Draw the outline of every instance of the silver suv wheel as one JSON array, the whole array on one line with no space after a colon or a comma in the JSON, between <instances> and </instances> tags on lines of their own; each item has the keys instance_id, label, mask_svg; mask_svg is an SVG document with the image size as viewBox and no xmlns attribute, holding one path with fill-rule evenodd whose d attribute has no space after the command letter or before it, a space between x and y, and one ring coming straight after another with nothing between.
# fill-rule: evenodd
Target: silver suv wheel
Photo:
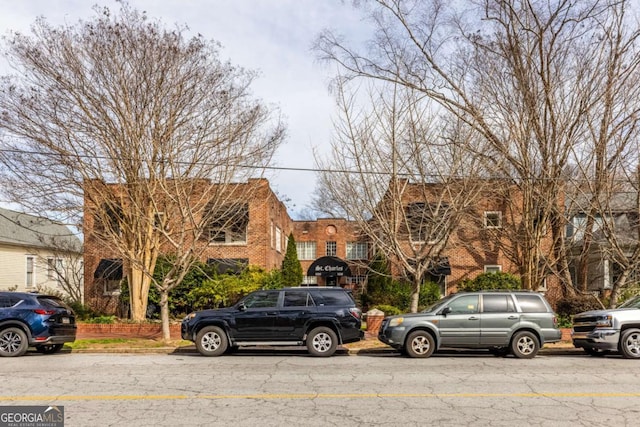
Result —
<instances>
[{"instance_id":1,"label":"silver suv wheel","mask_svg":"<svg viewBox=\"0 0 640 427\"><path fill-rule=\"evenodd\" d=\"M515 334L512 341L512 346L511 346L513 354L518 358L531 358L535 357L539 349L539 342L536 336L531 332L527 331L523 331Z\"/></svg>"},{"instance_id":2,"label":"silver suv wheel","mask_svg":"<svg viewBox=\"0 0 640 427\"><path fill-rule=\"evenodd\" d=\"M622 353L625 358L640 358L640 329L627 329L622 335L620 347Z\"/></svg>"},{"instance_id":3,"label":"silver suv wheel","mask_svg":"<svg viewBox=\"0 0 640 427\"><path fill-rule=\"evenodd\" d=\"M435 349L435 341L432 335L425 331L420 330L411 333L407 338L405 350L408 356L416 358L425 358L431 356Z\"/></svg>"}]
</instances>

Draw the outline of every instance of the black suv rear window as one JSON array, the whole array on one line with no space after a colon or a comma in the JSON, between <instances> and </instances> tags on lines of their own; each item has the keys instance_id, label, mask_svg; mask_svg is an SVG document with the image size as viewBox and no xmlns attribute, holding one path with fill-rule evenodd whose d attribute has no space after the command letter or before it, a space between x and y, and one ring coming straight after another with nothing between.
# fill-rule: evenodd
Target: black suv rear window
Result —
<instances>
[{"instance_id":1,"label":"black suv rear window","mask_svg":"<svg viewBox=\"0 0 640 427\"><path fill-rule=\"evenodd\" d=\"M354 306L355 302L352 297L351 294L346 291L338 290L325 291L315 290L310 291L313 298L317 305L322 306Z\"/></svg>"},{"instance_id":2,"label":"black suv rear window","mask_svg":"<svg viewBox=\"0 0 640 427\"><path fill-rule=\"evenodd\" d=\"M527 295L515 294L516 298L521 308L522 312L537 313L543 313L548 311L546 306L539 295Z\"/></svg>"}]
</instances>

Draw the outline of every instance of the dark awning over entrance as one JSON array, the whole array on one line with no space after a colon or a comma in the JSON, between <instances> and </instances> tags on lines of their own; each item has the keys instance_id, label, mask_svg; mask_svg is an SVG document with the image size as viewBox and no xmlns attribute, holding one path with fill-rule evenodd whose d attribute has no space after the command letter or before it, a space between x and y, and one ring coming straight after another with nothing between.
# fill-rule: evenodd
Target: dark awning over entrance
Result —
<instances>
[{"instance_id":1,"label":"dark awning over entrance","mask_svg":"<svg viewBox=\"0 0 640 427\"><path fill-rule=\"evenodd\" d=\"M433 260L429 269L429 273L435 276L451 275L451 267L449 262L448 257L442 257L434 261Z\"/></svg>"},{"instance_id":2,"label":"dark awning over entrance","mask_svg":"<svg viewBox=\"0 0 640 427\"><path fill-rule=\"evenodd\" d=\"M238 274L247 268L249 262L249 258L210 258L206 261L208 265L215 266L218 274Z\"/></svg>"},{"instance_id":3,"label":"dark awning over entrance","mask_svg":"<svg viewBox=\"0 0 640 427\"><path fill-rule=\"evenodd\" d=\"M342 276L352 276L349 267L345 261L337 257L330 256L326 256L317 259L312 263L307 272L307 276L335 277Z\"/></svg>"},{"instance_id":4,"label":"dark awning over entrance","mask_svg":"<svg viewBox=\"0 0 640 427\"><path fill-rule=\"evenodd\" d=\"M123 277L123 263L121 259L101 259L94 273L94 279L117 280L121 280Z\"/></svg>"}]
</instances>

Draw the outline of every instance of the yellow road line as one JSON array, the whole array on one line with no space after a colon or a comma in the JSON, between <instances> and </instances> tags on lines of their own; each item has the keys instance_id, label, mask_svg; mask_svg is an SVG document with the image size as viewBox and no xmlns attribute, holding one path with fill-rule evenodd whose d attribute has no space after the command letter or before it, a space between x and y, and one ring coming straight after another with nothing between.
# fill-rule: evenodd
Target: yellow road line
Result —
<instances>
[{"instance_id":1,"label":"yellow road line","mask_svg":"<svg viewBox=\"0 0 640 427\"><path fill-rule=\"evenodd\" d=\"M81 395L37 396L0 396L0 402L43 401L94 401L175 400L197 399L208 400L254 399L265 400L319 399L380 399L415 398L550 398L579 398L640 397L640 393L627 393L623 392L605 393L575 393L553 392L551 393L388 393L338 394L307 394L303 393L267 394L206 395Z\"/></svg>"}]
</instances>

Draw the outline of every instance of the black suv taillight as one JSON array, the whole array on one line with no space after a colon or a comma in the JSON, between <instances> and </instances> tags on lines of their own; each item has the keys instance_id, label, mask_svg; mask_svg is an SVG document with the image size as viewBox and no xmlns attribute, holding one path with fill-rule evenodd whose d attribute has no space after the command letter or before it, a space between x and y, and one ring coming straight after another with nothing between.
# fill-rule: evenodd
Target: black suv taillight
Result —
<instances>
[{"instance_id":1,"label":"black suv taillight","mask_svg":"<svg viewBox=\"0 0 640 427\"><path fill-rule=\"evenodd\" d=\"M355 318L360 320L362 316L362 313L360 309L353 307L354 308L349 308L349 313Z\"/></svg>"},{"instance_id":2,"label":"black suv taillight","mask_svg":"<svg viewBox=\"0 0 640 427\"><path fill-rule=\"evenodd\" d=\"M55 310L38 309L34 309L33 312L40 315L51 315L55 314Z\"/></svg>"}]
</instances>

